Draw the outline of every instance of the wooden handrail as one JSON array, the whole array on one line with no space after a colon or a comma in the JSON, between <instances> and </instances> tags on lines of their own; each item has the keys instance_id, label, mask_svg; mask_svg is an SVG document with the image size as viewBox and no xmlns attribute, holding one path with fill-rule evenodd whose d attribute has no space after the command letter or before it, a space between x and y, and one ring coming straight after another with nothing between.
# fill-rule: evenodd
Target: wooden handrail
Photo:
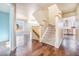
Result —
<instances>
[{"instance_id":1,"label":"wooden handrail","mask_svg":"<svg viewBox=\"0 0 79 59\"><path fill-rule=\"evenodd\" d=\"M40 37L38 33L33 29L32 30L36 35L38 38Z\"/></svg>"}]
</instances>

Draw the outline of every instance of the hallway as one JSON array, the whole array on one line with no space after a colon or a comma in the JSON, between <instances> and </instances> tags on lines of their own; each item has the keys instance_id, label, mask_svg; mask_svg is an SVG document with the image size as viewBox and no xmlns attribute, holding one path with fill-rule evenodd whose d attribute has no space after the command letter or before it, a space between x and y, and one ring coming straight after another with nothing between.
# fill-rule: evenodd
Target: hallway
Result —
<instances>
[{"instance_id":1,"label":"hallway","mask_svg":"<svg viewBox=\"0 0 79 59\"><path fill-rule=\"evenodd\" d=\"M0 21L1 19L0 24L0 28L1 26L0 32L1 36L0 37L0 56L31 56L31 55L34 56L78 56L79 54L79 4L77 3L72 3L74 4L68 3L69 4L63 3L38 3L40 4L36 3L28 3L30 4L24 3L17 3L15 4L0 4Z\"/></svg>"}]
</instances>

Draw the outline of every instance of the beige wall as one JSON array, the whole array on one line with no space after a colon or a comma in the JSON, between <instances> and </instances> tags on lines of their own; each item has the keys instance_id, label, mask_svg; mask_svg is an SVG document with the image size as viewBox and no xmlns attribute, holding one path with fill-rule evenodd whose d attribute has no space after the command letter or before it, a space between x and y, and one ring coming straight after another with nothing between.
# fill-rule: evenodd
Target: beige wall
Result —
<instances>
[{"instance_id":1,"label":"beige wall","mask_svg":"<svg viewBox=\"0 0 79 59\"><path fill-rule=\"evenodd\" d=\"M79 4L76 11L76 16L78 22L79 20ZM79 29L77 29L76 33L76 37L79 41Z\"/></svg>"},{"instance_id":2,"label":"beige wall","mask_svg":"<svg viewBox=\"0 0 79 59\"><path fill-rule=\"evenodd\" d=\"M37 11L33 14L33 15L37 21L38 21L40 25L44 25L45 24L43 23L48 21L48 10L39 10Z\"/></svg>"}]
</instances>

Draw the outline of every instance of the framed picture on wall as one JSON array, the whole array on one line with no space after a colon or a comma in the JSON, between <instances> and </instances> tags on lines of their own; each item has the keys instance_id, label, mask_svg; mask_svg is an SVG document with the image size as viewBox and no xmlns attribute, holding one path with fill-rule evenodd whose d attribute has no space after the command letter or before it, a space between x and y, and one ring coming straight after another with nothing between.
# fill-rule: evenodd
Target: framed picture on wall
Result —
<instances>
[{"instance_id":1,"label":"framed picture on wall","mask_svg":"<svg viewBox=\"0 0 79 59\"><path fill-rule=\"evenodd\" d=\"M24 21L20 20L17 20L16 23L16 32L23 32L24 30Z\"/></svg>"}]
</instances>

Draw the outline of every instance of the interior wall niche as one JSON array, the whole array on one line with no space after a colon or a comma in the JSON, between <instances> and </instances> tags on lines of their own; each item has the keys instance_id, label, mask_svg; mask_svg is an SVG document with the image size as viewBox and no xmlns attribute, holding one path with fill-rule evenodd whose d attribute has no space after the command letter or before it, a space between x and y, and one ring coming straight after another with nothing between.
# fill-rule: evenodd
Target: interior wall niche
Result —
<instances>
[{"instance_id":1,"label":"interior wall niche","mask_svg":"<svg viewBox=\"0 0 79 59\"><path fill-rule=\"evenodd\" d=\"M18 47L19 46L23 46L24 44L24 21L22 20L16 20L16 46Z\"/></svg>"},{"instance_id":2,"label":"interior wall niche","mask_svg":"<svg viewBox=\"0 0 79 59\"><path fill-rule=\"evenodd\" d=\"M24 30L24 21L20 20L17 20L16 23L16 32L23 32Z\"/></svg>"}]
</instances>

